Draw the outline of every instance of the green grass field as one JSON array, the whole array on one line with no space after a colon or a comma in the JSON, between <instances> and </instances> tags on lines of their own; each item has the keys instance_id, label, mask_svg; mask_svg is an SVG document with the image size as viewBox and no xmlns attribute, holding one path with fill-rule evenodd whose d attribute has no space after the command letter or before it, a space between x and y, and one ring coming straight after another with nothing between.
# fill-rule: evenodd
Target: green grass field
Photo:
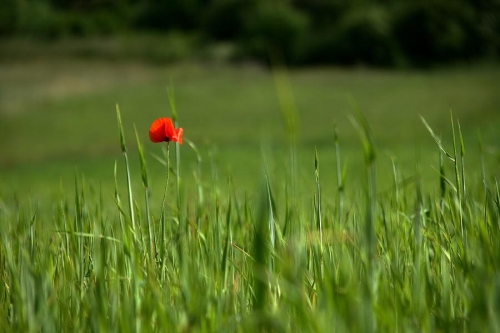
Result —
<instances>
[{"instance_id":1,"label":"green grass field","mask_svg":"<svg viewBox=\"0 0 500 333\"><path fill-rule=\"evenodd\" d=\"M130 63L64 60L59 61L5 62L1 64L0 91L0 134L1 150L0 163L5 179L22 191L46 189L47 175L56 181L58 177L73 178L75 167L95 181L109 183L113 162L118 156L114 110L117 102L121 107L128 137L132 137L135 124L148 154L160 152L158 147L147 142L147 128L154 118L170 114L166 87L173 84L181 124L186 130L186 136L201 148L217 149L220 171L225 173L228 168L244 182L249 169L260 168L261 146L273 146L278 153L284 142L285 134L275 82L270 72L251 64L239 67L190 65L159 67ZM461 123L471 156L477 149L477 133L480 129L486 146L495 150L499 139L496 129L499 124L500 87L498 66L481 68L437 70L429 72L397 72L362 69L348 70L323 68L300 70L289 73L284 89L290 93L298 113L299 125L299 146L303 149L305 166L310 166L314 147L318 147L321 158L332 162L333 126L337 124L341 141L348 158L349 169L358 167L361 158L357 134L348 118L352 100L368 119L382 155L379 161L390 165L390 156L398 158L401 163L413 166L418 159L427 165L436 159L435 147L420 120L420 114L441 134L449 134L450 110ZM183 154L185 170L190 174L195 159L191 149L185 148ZM207 149L202 149L208 167ZM161 168L152 170L154 177ZM149 166L156 167L153 160Z\"/></svg>"},{"instance_id":2,"label":"green grass field","mask_svg":"<svg viewBox=\"0 0 500 333\"><path fill-rule=\"evenodd\" d=\"M500 151L500 67L494 65L415 71L319 68L272 72L257 65L183 64L159 67L132 62L41 58L33 61L5 61L0 63L0 326L3 331L204 331L330 332L335 331L500 331L500 249L496 240L500 233L500 195L497 182ZM187 142L181 146L170 145L170 169L164 205L162 201L167 174L163 145L149 143L147 131L153 119L172 115L171 102L176 105L180 126L199 154ZM124 161L117 123L116 103L120 109L127 151ZM420 118L422 116L442 142L442 151ZM139 156L134 128L143 147L144 158ZM285 125L292 120L297 126L297 133ZM173 88L174 101L167 95L167 87Z\"/></svg>"}]
</instances>

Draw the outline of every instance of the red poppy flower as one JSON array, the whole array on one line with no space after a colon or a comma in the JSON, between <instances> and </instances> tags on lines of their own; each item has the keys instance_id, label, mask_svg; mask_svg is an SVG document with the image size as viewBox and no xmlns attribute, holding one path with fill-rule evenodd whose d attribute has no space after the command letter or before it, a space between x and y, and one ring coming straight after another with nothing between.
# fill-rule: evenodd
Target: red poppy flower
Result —
<instances>
[{"instance_id":1,"label":"red poppy flower","mask_svg":"<svg viewBox=\"0 0 500 333\"><path fill-rule=\"evenodd\" d=\"M174 128L173 121L169 118L159 118L154 121L150 127L149 134L150 140L157 143L160 142L168 142L173 141L182 144L182 140L183 130L182 128Z\"/></svg>"}]
</instances>

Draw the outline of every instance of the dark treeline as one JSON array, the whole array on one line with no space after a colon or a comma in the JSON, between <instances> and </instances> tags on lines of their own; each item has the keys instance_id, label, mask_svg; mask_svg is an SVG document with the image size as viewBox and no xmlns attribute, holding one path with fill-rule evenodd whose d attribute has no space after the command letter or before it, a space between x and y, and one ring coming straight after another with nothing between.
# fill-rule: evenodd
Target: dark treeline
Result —
<instances>
[{"instance_id":1,"label":"dark treeline","mask_svg":"<svg viewBox=\"0 0 500 333\"><path fill-rule=\"evenodd\" d=\"M0 36L30 36L53 39L68 36L89 36L115 34L130 31L178 31L199 36L200 43L209 43L219 41L230 41L235 47L237 56L267 60L270 54L278 55L292 65L337 63L350 65L360 63L379 66L425 66L438 63L475 59L483 57L497 57L500 53L500 0L153 0L2 0L0 15Z\"/></svg>"}]
</instances>

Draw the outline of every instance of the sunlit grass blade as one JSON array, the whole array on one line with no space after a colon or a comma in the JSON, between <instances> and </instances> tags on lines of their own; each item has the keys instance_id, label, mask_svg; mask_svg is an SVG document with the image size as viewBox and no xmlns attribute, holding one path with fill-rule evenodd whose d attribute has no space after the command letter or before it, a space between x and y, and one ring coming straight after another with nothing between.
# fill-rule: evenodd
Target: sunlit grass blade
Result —
<instances>
[{"instance_id":1,"label":"sunlit grass blade","mask_svg":"<svg viewBox=\"0 0 500 333\"><path fill-rule=\"evenodd\" d=\"M298 169L297 147L299 138L299 116L288 75L287 69L279 62L275 54L273 58L273 77L281 113L283 123L289 148L289 159L287 171L286 211L285 224L283 231L284 235L289 234L293 234L301 227L296 224L298 213L297 209L298 205Z\"/></svg>"},{"instance_id":2,"label":"sunlit grass blade","mask_svg":"<svg viewBox=\"0 0 500 333\"><path fill-rule=\"evenodd\" d=\"M168 192L170 176L170 145L168 142L166 149L164 152L166 163L166 176L163 194L162 197L160 217L160 222L161 226L160 231L160 236L161 242L160 246L161 270L161 281L165 281L166 260L167 262L166 254L167 248L167 244L166 209L165 207L167 194Z\"/></svg>"},{"instance_id":3,"label":"sunlit grass blade","mask_svg":"<svg viewBox=\"0 0 500 333\"><path fill-rule=\"evenodd\" d=\"M455 127L454 122L453 115L450 111L450 119L452 132L453 152L453 159L455 175L455 184L457 191L457 199L459 206L459 220L462 239L464 240L466 239L464 227L463 206L463 194L462 190L461 174L459 170L460 168L458 160L457 142L457 138L455 132Z\"/></svg>"},{"instance_id":4,"label":"sunlit grass blade","mask_svg":"<svg viewBox=\"0 0 500 333\"><path fill-rule=\"evenodd\" d=\"M133 243L134 247L141 249L142 245L138 238L135 220L134 206L134 202L131 177L130 174L130 169L128 157L120 112L118 105L116 105L116 111L120 136L121 147L124 158L126 175L127 185L127 192L129 208L129 218L131 225L130 231L132 235ZM133 314L135 319L133 326L136 330L140 330L141 324L137 315L139 311L141 301L139 295L139 285L141 282L141 276L140 278L141 271L138 266L138 261L142 250L140 250L138 254L134 249L130 249L130 265L132 280L131 286L132 294Z\"/></svg>"},{"instance_id":5,"label":"sunlit grass blade","mask_svg":"<svg viewBox=\"0 0 500 333\"><path fill-rule=\"evenodd\" d=\"M268 229L268 235L270 256L269 261L269 271L272 272L274 271L274 256L276 252L276 229L277 231L276 222L276 209L275 202L271 186L269 168L266 157L264 159L264 172L265 188L268 208L267 209L268 215L267 219Z\"/></svg>"},{"instance_id":6,"label":"sunlit grass blade","mask_svg":"<svg viewBox=\"0 0 500 333\"><path fill-rule=\"evenodd\" d=\"M451 160L454 162L456 158L446 151L442 144L441 140L434 132L430 126L422 116L420 116L421 120L422 121L429 132L430 134L438 145L438 146L443 153Z\"/></svg>"},{"instance_id":7,"label":"sunlit grass blade","mask_svg":"<svg viewBox=\"0 0 500 333\"><path fill-rule=\"evenodd\" d=\"M319 233L320 251L320 269L321 279L325 278L324 277L323 246L324 245L323 238L323 227L322 218L321 201L322 203L321 194L321 189L319 171L319 162L317 150L315 147L315 154L314 167L315 171L316 191L316 205L315 209L316 211L316 220L317 218L316 225Z\"/></svg>"},{"instance_id":8,"label":"sunlit grass blade","mask_svg":"<svg viewBox=\"0 0 500 333\"><path fill-rule=\"evenodd\" d=\"M186 141L196 154L197 167L196 171L195 176L197 187L197 203L196 210L197 226L199 230L201 223L201 217L204 204L204 192L202 178L202 157L200 152L194 143L186 138L185 142Z\"/></svg>"},{"instance_id":9,"label":"sunlit grass blade","mask_svg":"<svg viewBox=\"0 0 500 333\"><path fill-rule=\"evenodd\" d=\"M75 213L73 230L77 232L84 232L83 227L83 206L81 193L82 193L79 189L77 176L75 173ZM79 287L80 295L80 299L84 298L83 297L84 291L84 245L82 237L77 237L77 250L78 255L74 257L75 261L79 264L78 275ZM82 320L82 317L79 318Z\"/></svg>"},{"instance_id":10,"label":"sunlit grass blade","mask_svg":"<svg viewBox=\"0 0 500 333\"><path fill-rule=\"evenodd\" d=\"M337 201L338 219L339 226L342 221L343 217L344 195L344 182L345 174L342 170L341 155L339 139L338 133L337 126L334 126L334 139L335 153L336 169L337 189L337 193L338 197Z\"/></svg>"},{"instance_id":11,"label":"sunlit grass blade","mask_svg":"<svg viewBox=\"0 0 500 333\"><path fill-rule=\"evenodd\" d=\"M351 121L358 132L363 148L365 165L366 179L366 205L364 229L364 243L363 245L365 250L364 257L367 273L367 278L364 284L365 288L364 295L365 300L364 309L364 320L365 330L369 332L374 331L373 304L373 296L375 279L374 272L374 260L376 252L375 217L376 199L376 154L373 137L368 123L366 119L358 109L354 102L351 99L351 106L354 114Z\"/></svg>"},{"instance_id":12,"label":"sunlit grass blade","mask_svg":"<svg viewBox=\"0 0 500 333\"><path fill-rule=\"evenodd\" d=\"M441 214L445 213L444 212L444 206L447 187L446 188L447 182L443 158L443 153L441 149L439 152L439 174L440 194L440 206Z\"/></svg>"},{"instance_id":13,"label":"sunlit grass blade","mask_svg":"<svg viewBox=\"0 0 500 333\"><path fill-rule=\"evenodd\" d=\"M181 213L182 215L181 208L181 204L182 200L181 195L181 164L180 151L180 147L179 143L175 143L175 154L176 170L175 174L176 178L177 200L177 212L179 220L182 220ZM173 121L175 127L179 127L178 114L175 101L175 98L173 85L169 85L171 86L167 89L167 93L169 101L172 114Z\"/></svg>"},{"instance_id":14,"label":"sunlit grass blade","mask_svg":"<svg viewBox=\"0 0 500 333\"><path fill-rule=\"evenodd\" d=\"M150 263L151 265L154 263L155 253L156 252L154 246L155 242L154 235L154 228L151 221L151 217L149 199L150 195L149 184L149 180L144 153L144 149L141 143L138 135L137 130L134 125L135 131L140 163L141 169L141 176L144 189L145 202L146 208L146 218L148 233L148 250Z\"/></svg>"},{"instance_id":15,"label":"sunlit grass blade","mask_svg":"<svg viewBox=\"0 0 500 333\"><path fill-rule=\"evenodd\" d=\"M252 274L253 272L253 284L254 298L252 304L253 311L259 316L263 316L266 310L269 297L269 275L268 266L270 263L271 250L270 245L270 236L269 223L270 209L267 185L265 185L260 195L260 201L258 213L256 221L253 239L253 252L252 257L254 258Z\"/></svg>"},{"instance_id":16,"label":"sunlit grass blade","mask_svg":"<svg viewBox=\"0 0 500 333\"><path fill-rule=\"evenodd\" d=\"M467 195L466 190L465 167L465 147L462 132L459 121L457 119L458 133L458 137L460 145L460 178L461 184L459 185L461 188L461 195L460 199L461 205L461 224L464 231L464 241L466 245L468 241L467 238L467 233L465 230L464 221L465 217L464 216L466 208L466 201Z\"/></svg>"},{"instance_id":17,"label":"sunlit grass blade","mask_svg":"<svg viewBox=\"0 0 500 333\"><path fill-rule=\"evenodd\" d=\"M125 137L124 135L122 122L119 107L117 103L116 108L116 112L117 116L118 126L120 137L121 150L124 157L126 173L127 181L127 189L129 208L129 218L132 226L132 230L134 234L134 240L136 236L135 234L136 230L135 223L135 218L133 200L133 195L129 164L127 151L125 141Z\"/></svg>"},{"instance_id":18,"label":"sunlit grass blade","mask_svg":"<svg viewBox=\"0 0 500 333\"><path fill-rule=\"evenodd\" d=\"M226 235L224 243L224 249L222 254L221 265L221 271L224 277L223 282L223 286L224 290L226 288L227 280L227 264L228 260L229 246L232 241L231 222L231 198L229 198L229 203L226 215Z\"/></svg>"},{"instance_id":19,"label":"sunlit grass blade","mask_svg":"<svg viewBox=\"0 0 500 333\"><path fill-rule=\"evenodd\" d=\"M376 156L373 139L368 123L362 114L353 104L354 116L350 119L358 132L362 143L364 154L365 167L367 179L367 203L365 227L365 238L367 250L368 250L367 257L369 263L373 257L375 249L375 230L374 219L375 211L376 189L376 177L375 160Z\"/></svg>"}]
</instances>

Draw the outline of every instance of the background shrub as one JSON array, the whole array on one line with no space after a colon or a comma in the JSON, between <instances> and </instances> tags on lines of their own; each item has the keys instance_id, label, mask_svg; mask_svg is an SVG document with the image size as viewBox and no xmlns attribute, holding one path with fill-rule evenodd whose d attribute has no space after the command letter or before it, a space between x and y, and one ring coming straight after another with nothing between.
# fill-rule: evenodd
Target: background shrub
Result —
<instances>
[{"instance_id":1,"label":"background shrub","mask_svg":"<svg viewBox=\"0 0 500 333\"><path fill-rule=\"evenodd\" d=\"M57 14L51 7L49 3L43 0L39 1L21 0L17 1L11 0L7 0L5 9L2 9L0 28L5 33L10 34L17 33L42 37L54 35L57 25Z\"/></svg>"},{"instance_id":2,"label":"background shrub","mask_svg":"<svg viewBox=\"0 0 500 333\"><path fill-rule=\"evenodd\" d=\"M393 44L393 38L391 29L389 13L381 7L374 7L367 10L360 10L356 8L347 13L341 20L334 31L332 60L344 64L353 64L362 63L387 66L395 64L397 51Z\"/></svg>"},{"instance_id":3,"label":"background shrub","mask_svg":"<svg viewBox=\"0 0 500 333\"><path fill-rule=\"evenodd\" d=\"M253 10L244 20L244 25L241 40L241 45L245 54L264 60L268 58L270 52L278 53L280 57L289 62L296 62L298 53L297 48L301 35L307 34L308 24L308 19L306 15L283 2L258 2Z\"/></svg>"},{"instance_id":4,"label":"background shrub","mask_svg":"<svg viewBox=\"0 0 500 333\"><path fill-rule=\"evenodd\" d=\"M203 28L206 33L213 38L219 40L230 40L240 37L243 31L243 23L246 15L252 8L251 2L243 0L215 0L211 6L209 6L204 14L203 23Z\"/></svg>"},{"instance_id":5,"label":"background shrub","mask_svg":"<svg viewBox=\"0 0 500 333\"><path fill-rule=\"evenodd\" d=\"M418 1L406 3L395 10L394 19L395 40L413 64L420 65L427 65L433 62L441 62L460 59L467 59L479 55L484 54L487 43L479 28L477 17L472 7L466 2L444 1Z\"/></svg>"},{"instance_id":6,"label":"background shrub","mask_svg":"<svg viewBox=\"0 0 500 333\"><path fill-rule=\"evenodd\" d=\"M0 36L34 36L38 38L77 36L111 35L130 31L142 33L180 33L204 37L196 39L201 42L211 41L231 43L239 57L269 61L270 52L277 54L290 65L337 63L347 65L365 64L379 66L399 66L403 65L426 66L447 62L466 61L483 57L497 58L500 53L500 0L415 0L411 1L385 0L362 0L356 1L334 0L311 1L301 0L52 0L4 0L0 14ZM196 53L205 45L200 44Z\"/></svg>"}]
</instances>

